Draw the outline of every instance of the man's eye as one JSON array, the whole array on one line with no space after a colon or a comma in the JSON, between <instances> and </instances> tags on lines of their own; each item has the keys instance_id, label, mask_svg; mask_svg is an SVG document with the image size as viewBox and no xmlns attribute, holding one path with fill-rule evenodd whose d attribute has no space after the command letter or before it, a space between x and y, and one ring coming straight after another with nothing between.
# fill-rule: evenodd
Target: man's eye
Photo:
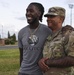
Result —
<instances>
[{"instance_id":1,"label":"man's eye","mask_svg":"<svg viewBox=\"0 0 74 75\"><path fill-rule=\"evenodd\" d=\"M30 10L30 12L33 12L33 10Z\"/></svg>"}]
</instances>

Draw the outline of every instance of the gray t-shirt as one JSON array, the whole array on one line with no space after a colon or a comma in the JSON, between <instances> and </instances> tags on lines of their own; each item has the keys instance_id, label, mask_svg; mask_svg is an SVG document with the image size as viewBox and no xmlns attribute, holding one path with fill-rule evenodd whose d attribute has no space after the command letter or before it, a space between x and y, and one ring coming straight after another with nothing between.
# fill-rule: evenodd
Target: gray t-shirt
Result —
<instances>
[{"instance_id":1,"label":"gray t-shirt","mask_svg":"<svg viewBox=\"0 0 74 75\"><path fill-rule=\"evenodd\" d=\"M40 60L43 56L42 52L45 41L48 35L51 34L51 31L46 25L40 24L39 28L38 28L34 34L33 35L31 40L31 34L30 36L31 31L35 31L36 30L31 30L30 32L29 25L20 30L18 36L18 44L19 48L23 48L23 59L19 72L22 73L23 73L31 75L42 75L42 73L38 65L39 58Z\"/></svg>"}]
</instances>

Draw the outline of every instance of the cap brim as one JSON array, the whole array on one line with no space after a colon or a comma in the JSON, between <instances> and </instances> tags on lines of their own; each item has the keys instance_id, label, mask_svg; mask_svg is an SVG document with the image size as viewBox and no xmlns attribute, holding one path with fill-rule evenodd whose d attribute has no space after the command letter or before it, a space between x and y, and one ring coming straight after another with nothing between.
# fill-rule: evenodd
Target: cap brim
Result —
<instances>
[{"instance_id":1,"label":"cap brim","mask_svg":"<svg viewBox=\"0 0 74 75\"><path fill-rule=\"evenodd\" d=\"M43 16L46 17L47 17L51 15L57 16L59 14L55 13L48 13Z\"/></svg>"}]
</instances>

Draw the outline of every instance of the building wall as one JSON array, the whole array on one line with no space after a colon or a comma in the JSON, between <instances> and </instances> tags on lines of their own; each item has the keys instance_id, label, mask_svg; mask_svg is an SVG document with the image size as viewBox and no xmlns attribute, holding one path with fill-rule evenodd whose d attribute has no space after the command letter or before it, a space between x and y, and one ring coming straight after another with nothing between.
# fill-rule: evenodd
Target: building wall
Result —
<instances>
[{"instance_id":1,"label":"building wall","mask_svg":"<svg viewBox=\"0 0 74 75\"><path fill-rule=\"evenodd\" d=\"M0 39L0 45L5 45L5 40L4 39Z\"/></svg>"}]
</instances>

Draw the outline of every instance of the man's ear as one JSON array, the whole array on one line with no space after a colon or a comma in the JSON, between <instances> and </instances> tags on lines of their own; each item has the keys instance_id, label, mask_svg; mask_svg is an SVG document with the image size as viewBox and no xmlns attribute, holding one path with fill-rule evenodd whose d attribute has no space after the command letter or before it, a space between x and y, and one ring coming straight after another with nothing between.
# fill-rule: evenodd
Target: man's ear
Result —
<instances>
[{"instance_id":1,"label":"man's ear","mask_svg":"<svg viewBox=\"0 0 74 75\"><path fill-rule=\"evenodd\" d=\"M61 16L60 18L60 22L63 22L63 18Z\"/></svg>"},{"instance_id":2,"label":"man's ear","mask_svg":"<svg viewBox=\"0 0 74 75\"><path fill-rule=\"evenodd\" d=\"M41 12L39 10L38 14L39 18L41 16Z\"/></svg>"}]
</instances>

